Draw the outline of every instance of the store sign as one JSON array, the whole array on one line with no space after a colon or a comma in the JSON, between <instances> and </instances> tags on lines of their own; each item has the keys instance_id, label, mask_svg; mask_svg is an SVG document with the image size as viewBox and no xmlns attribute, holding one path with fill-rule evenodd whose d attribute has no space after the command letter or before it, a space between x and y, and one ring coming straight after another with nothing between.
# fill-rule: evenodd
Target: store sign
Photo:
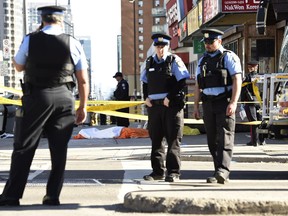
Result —
<instances>
[{"instance_id":1,"label":"store sign","mask_svg":"<svg viewBox=\"0 0 288 216\"><path fill-rule=\"evenodd\" d=\"M256 12L259 6L260 0L222 0L222 12Z\"/></svg>"},{"instance_id":2,"label":"store sign","mask_svg":"<svg viewBox=\"0 0 288 216\"><path fill-rule=\"evenodd\" d=\"M192 34L194 32L199 29L200 24L199 26L198 13L198 7L196 7L190 11L187 15L188 25L188 35Z\"/></svg>"},{"instance_id":3,"label":"store sign","mask_svg":"<svg viewBox=\"0 0 288 216\"><path fill-rule=\"evenodd\" d=\"M217 0L203 0L203 23L205 23L212 19L213 18L219 13L219 9L218 2Z\"/></svg>"},{"instance_id":4,"label":"store sign","mask_svg":"<svg viewBox=\"0 0 288 216\"><path fill-rule=\"evenodd\" d=\"M178 13L177 6L177 2L176 2L168 9L167 10L167 20L168 26L172 26L170 25L172 24L178 20Z\"/></svg>"},{"instance_id":5,"label":"store sign","mask_svg":"<svg viewBox=\"0 0 288 216\"><path fill-rule=\"evenodd\" d=\"M205 51L204 43L200 41L202 40L200 39L194 39L193 42L193 50L194 54L203 54Z\"/></svg>"},{"instance_id":6,"label":"store sign","mask_svg":"<svg viewBox=\"0 0 288 216\"><path fill-rule=\"evenodd\" d=\"M187 25L187 21L186 16L184 19L179 22L179 30L178 28L179 34L178 32L179 40L181 41L187 37L188 33Z\"/></svg>"}]
</instances>

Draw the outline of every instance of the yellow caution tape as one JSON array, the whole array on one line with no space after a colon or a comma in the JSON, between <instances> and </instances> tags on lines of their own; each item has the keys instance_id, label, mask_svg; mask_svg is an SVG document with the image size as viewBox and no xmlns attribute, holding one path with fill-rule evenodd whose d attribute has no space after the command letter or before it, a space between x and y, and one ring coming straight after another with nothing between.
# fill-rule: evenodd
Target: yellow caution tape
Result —
<instances>
[{"instance_id":1,"label":"yellow caution tape","mask_svg":"<svg viewBox=\"0 0 288 216\"><path fill-rule=\"evenodd\" d=\"M0 90L2 90L6 92L8 92L21 96L23 95L22 90L17 90L13 88L10 87L0 86Z\"/></svg>"},{"instance_id":2,"label":"yellow caution tape","mask_svg":"<svg viewBox=\"0 0 288 216\"><path fill-rule=\"evenodd\" d=\"M253 92L256 97L257 101L243 102L245 101L241 102L242 104L249 103L259 103L261 107L262 105L262 100L261 98L259 89L257 85L256 86L257 80L256 78L253 82L246 82L242 83L242 87L244 87L250 84L252 84L252 86Z\"/></svg>"}]
</instances>

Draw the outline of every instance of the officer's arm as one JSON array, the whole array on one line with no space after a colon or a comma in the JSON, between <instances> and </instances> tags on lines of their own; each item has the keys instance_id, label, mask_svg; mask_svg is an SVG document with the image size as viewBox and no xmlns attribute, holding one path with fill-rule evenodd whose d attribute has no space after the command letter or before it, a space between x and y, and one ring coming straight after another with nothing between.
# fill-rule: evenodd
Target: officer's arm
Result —
<instances>
[{"instance_id":1,"label":"officer's arm","mask_svg":"<svg viewBox=\"0 0 288 216\"><path fill-rule=\"evenodd\" d=\"M239 98L241 92L242 82L241 73L239 73L235 74L232 78L233 80L232 91L232 95L230 103L236 103L236 105Z\"/></svg>"},{"instance_id":2,"label":"officer's arm","mask_svg":"<svg viewBox=\"0 0 288 216\"><path fill-rule=\"evenodd\" d=\"M144 82L142 82L143 92L143 96L145 101L148 96L148 84Z\"/></svg>"},{"instance_id":3,"label":"officer's arm","mask_svg":"<svg viewBox=\"0 0 288 216\"><path fill-rule=\"evenodd\" d=\"M23 65L16 63L15 59L13 59L13 64L15 68L18 72L20 72L24 71L25 67L25 65Z\"/></svg>"},{"instance_id":4,"label":"officer's arm","mask_svg":"<svg viewBox=\"0 0 288 216\"><path fill-rule=\"evenodd\" d=\"M167 96L168 99L170 100L175 97L178 93L182 91L186 85L186 78L179 80L176 84L169 92Z\"/></svg>"},{"instance_id":5,"label":"officer's arm","mask_svg":"<svg viewBox=\"0 0 288 216\"><path fill-rule=\"evenodd\" d=\"M79 70L75 73L77 81L78 86L79 96L80 103L76 113L76 124L79 124L84 122L86 118L87 114L86 107L87 109L87 104L89 92L89 84L87 70L85 69L83 70Z\"/></svg>"}]
</instances>

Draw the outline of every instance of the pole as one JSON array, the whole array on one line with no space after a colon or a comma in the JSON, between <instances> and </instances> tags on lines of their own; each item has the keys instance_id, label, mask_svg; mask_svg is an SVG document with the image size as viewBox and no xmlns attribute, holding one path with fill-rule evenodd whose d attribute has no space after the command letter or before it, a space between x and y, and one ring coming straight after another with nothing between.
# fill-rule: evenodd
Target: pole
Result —
<instances>
[{"instance_id":1,"label":"pole","mask_svg":"<svg viewBox=\"0 0 288 216\"><path fill-rule=\"evenodd\" d=\"M133 17L134 33L134 98L136 102L137 98L137 72L136 55L136 23L135 21L136 17L135 13L136 13L135 7L136 1L134 0L133 3Z\"/></svg>"}]
</instances>

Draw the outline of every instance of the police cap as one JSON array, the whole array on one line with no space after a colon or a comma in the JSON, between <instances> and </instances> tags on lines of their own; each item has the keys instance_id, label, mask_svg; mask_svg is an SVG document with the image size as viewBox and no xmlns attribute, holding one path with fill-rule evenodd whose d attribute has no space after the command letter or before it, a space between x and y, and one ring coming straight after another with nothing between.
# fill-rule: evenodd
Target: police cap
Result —
<instances>
[{"instance_id":1,"label":"police cap","mask_svg":"<svg viewBox=\"0 0 288 216\"><path fill-rule=\"evenodd\" d=\"M54 5L50 6L46 6L40 7L36 10L38 10L40 15L50 15L54 14L63 15L65 10L67 9L65 8L60 6Z\"/></svg>"},{"instance_id":2,"label":"police cap","mask_svg":"<svg viewBox=\"0 0 288 216\"><path fill-rule=\"evenodd\" d=\"M154 42L153 46L154 44L154 46L163 45L168 45L170 40L171 40L171 37L169 35L162 33L156 33L152 35L151 38Z\"/></svg>"},{"instance_id":3,"label":"police cap","mask_svg":"<svg viewBox=\"0 0 288 216\"><path fill-rule=\"evenodd\" d=\"M203 29L201 32L203 33L203 37L202 41L204 41L206 39L210 40L215 39L221 39L223 34L225 33L217 29L207 28L208 29Z\"/></svg>"},{"instance_id":4,"label":"police cap","mask_svg":"<svg viewBox=\"0 0 288 216\"><path fill-rule=\"evenodd\" d=\"M119 77L123 77L123 74L120 72L116 72L114 76L112 77L114 78Z\"/></svg>"},{"instance_id":5,"label":"police cap","mask_svg":"<svg viewBox=\"0 0 288 216\"><path fill-rule=\"evenodd\" d=\"M254 60L250 61L246 64L249 65L258 65L260 63L258 61Z\"/></svg>"}]
</instances>

